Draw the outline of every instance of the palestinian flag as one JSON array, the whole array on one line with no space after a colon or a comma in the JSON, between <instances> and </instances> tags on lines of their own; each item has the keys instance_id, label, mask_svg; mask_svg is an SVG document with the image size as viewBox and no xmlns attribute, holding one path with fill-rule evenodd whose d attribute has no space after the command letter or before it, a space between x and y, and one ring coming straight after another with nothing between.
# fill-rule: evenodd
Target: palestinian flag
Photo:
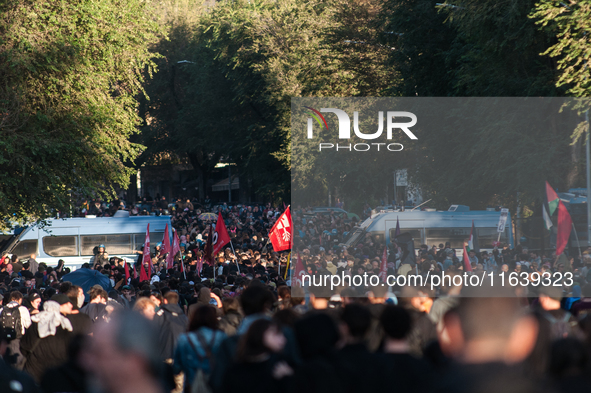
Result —
<instances>
[{"instance_id":1,"label":"palestinian flag","mask_svg":"<svg viewBox=\"0 0 591 393\"><path fill-rule=\"evenodd\" d=\"M543 217L546 229L549 230L553 225L550 216L547 211L545 205L542 205L543 209Z\"/></svg>"},{"instance_id":2,"label":"palestinian flag","mask_svg":"<svg viewBox=\"0 0 591 393\"><path fill-rule=\"evenodd\" d=\"M479 252L478 238L475 227L474 222L473 220L469 239L467 244L465 248L467 252L474 251L477 253Z\"/></svg>"},{"instance_id":3,"label":"palestinian flag","mask_svg":"<svg viewBox=\"0 0 591 393\"><path fill-rule=\"evenodd\" d=\"M549 209L549 213L551 217L558 207L559 202L560 200L557 194L547 181L546 182L546 189L547 201Z\"/></svg>"}]
</instances>

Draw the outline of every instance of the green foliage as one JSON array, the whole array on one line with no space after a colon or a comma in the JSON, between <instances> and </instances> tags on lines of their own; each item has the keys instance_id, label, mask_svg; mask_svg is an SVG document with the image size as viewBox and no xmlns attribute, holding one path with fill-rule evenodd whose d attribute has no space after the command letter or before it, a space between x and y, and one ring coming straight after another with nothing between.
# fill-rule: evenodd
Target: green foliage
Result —
<instances>
[{"instance_id":1,"label":"green foliage","mask_svg":"<svg viewBox=\"0 0 591 393\"><path fill-rule=\"evenodd\" d=\"M71 192L84 197L113 195L113 185L128 185L130 166L143 147L128 141L140 122L136 108L136 96L142 92L142 81L154 71L154 53L149 52L149 46L157 40L160 32L157 23L150 19L151 11L147 4L141 0L65 1L41 1L7 0L0 7L0 125L1 129L0 148L0 215L4 226L9 219L15 222L48 217L51 209L67 211Z\"/></svg>"},{"instance_id":2,"label":"green foliage","mask_svg":"<svg viewBox=\"0 0 591 393\"><path fill-rule=\"evenodd\" d=\"M564 86L568 88L567 93L576 97L588 97L591 93L591 82L589 78L591 71L588 67L591 55L591 43L589 35L591 31L591 1L587 0L564 2L541 0L530 13L530 17L536 19L536 24L540 25L543 30L557 37L557 41L542 54L557 58L558 69L560 73L557 83L558 86Z\"/></svg>"}]
</instances>

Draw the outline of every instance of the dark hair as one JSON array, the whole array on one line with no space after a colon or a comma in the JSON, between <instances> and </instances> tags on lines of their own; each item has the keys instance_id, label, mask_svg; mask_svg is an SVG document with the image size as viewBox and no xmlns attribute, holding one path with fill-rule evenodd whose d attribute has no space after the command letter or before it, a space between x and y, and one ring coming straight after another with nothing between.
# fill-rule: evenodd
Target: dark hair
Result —
<instances>
[{"instance_id":1,"label":"dark hair","mask_svg":"<svg viewBox=\"0 0 591 393\"><path fill-rule=\"evenodd\" d=\"M197 307L197 309L192 314L191 320L189 321L188 332L195 331L202 327L206 327L212 329L218 329L218 325L217 312L214 306L206 305L202 305Z\"/></svg>"},{"instance_id":2,"label":"dark hair","mask_svg":"<svg viewBox=\"0 0 591 393\"><path fill-rule=\"evenodd\" d=\"M245 289L240 298L242 308L245 315L250 315L263 312L270 309L275 300L272 292L261 285L251 285L246 289Z\"/></svg>"},{"instance_id":3,"label":"dark hair","mask_svg":"<svg viewBox=\"0 0 591 393\"><path fill-rule=\"evenodd\" d=\"M9 301L17 301L23 299L23 295L20 291L16 290L11 292L9 297Z\"/></svg>"},{"instance_id":4,"label":"dark hair","mask_svg":"<svg viewBox=\"0 0 591 393\"><path fill-rule=\"evenodd\" d=\"M241 363L245 363L252 362L255 357L272 351L264 344L264 336L267 330L271 328L279 329L278 325L273 321L265 319L259 319L253 322L245 334L240 338L236 354L236 360Z\"/></svg>"},{"instance_id":5,"label":"dark hair","mask_svg":"<svg viewBox=\"0 0 591 393\"><path fill-rule=\"evenodd\" d=\"M412 320L408 311L400 306L386 306L381 315L380 322L386 335L390 338L400 340L406 338L409 333L410 333L412 325Z\"/></svg>"},{"instance_id":6,"label":"dark hair","mask_svg":"<svg viewBox=\"0 0 591 393\"><path fill-rule=\"evenodd\" d=\"M347 326L350 334L355 338L363 338L367 331L368 331L371 324L371 319L372 317L370 311L366 307L356 304L348 304L344 309L341 315L341 319Z\"/></svg>"},{"instance_id":7,"label":"dark hair","mask_svg":"<svg viewBox=\"0 0 591 393\"><path fill-rule=\"evenodd\" d=\"M82 289L80 286L75 285L71 285L69 289L65 292L63 292L70 300L73 306L73 309L76 310L79 308L78 305L78 298L79 290Z\"/></svg>"}]
</instances>

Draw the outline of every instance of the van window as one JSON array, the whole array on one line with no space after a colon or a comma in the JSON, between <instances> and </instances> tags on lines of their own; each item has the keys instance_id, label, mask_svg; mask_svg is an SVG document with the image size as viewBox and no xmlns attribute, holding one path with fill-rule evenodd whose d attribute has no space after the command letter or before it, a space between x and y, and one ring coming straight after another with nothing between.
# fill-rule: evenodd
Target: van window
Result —
<instances>
[{"instance_id":1,"label":"van window","mask_svg":"<svg viewBox=\"0 0 591 393\"><path fill-rule=\"evenodd\" d=\"M47 236L43 238L43 248L46 254L56 257L78 256L77 236Z\"/></svg>"},{"instance_id":2,"label":"van window","mask_svg":"<svg viewBox=\"0 0 591 393\"><path fill-rule=\"evenodd\" d=\"M150 232L150 246L151 252L154 252L155 248L158 243L162 242L163 238L164 232ZM134 246L133 250L137 250L137 251L141 250L145 240L145 232L143 233L134 234ZM172 245L172 239L170 239L171 247Z\"/></svg>"},{"instance_id":3,"label":"van window","mask_svg":"<svg viewBox=\"0 0 591 393\"><path fill-rule=\"evenodd\" d=\"M113 256L118 255L125 255L133 253L131 246L131 235L127 234L119 234L115 235L88 235L80 236L81 248L81 256L90 256L94 255L94 248L100 245L105 245L106 251L108 254Z\"/></svg>"},{"instance_id":4,"label":"van window","mask_svg":"<svg viewBox=\"0 0 591 393\"><path fill-rule=\"evenodd\" d=\"M422 243L422 229L405 229L401 228L400 230L401 234L404 233L409 233L412 237L413 239L415 244L415 248L419 248ZM391 230L390 228L390 240L392 243L395 239L396 228L392 228Z\"/></svg>"},{"instance_id":5,"label":"van window","mask_svg":"<svg viewBox=\"0 0 591 393\"><path fill-rule=\"evenodd\" d=\"M14 248L11 253L15 254L21 258L28 258L32 254L37 252L37 240L25 240L18 243Z\"/></svg>"},{"instance_id":6,"label":"van window","mask_svg":"<svg viewBox=\"0 0 591 393\"><path fill-rule=\"evenodd\" d=\"M468 240L470 234L471 228L433 228L431 229L426 229L426 244L430 246L434 244L437 245L441 243L445 244L445 243L449 241L452 248L459 249L463 249L464 241Z\"/></svg>"}]
</instances>

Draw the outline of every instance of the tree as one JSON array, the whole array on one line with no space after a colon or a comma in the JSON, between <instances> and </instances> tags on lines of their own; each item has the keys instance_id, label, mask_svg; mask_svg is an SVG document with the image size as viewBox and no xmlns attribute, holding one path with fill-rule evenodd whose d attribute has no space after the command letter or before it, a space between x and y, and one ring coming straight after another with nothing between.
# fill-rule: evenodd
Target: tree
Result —
<instances>
[{"instance_id":1,"label":"tree","mask_svg":"<svg viewBox=\"0 0 591 393\"><path fill-rule=\"evenodd\" d=\"M108 198L114 194L114 185L126 186L129 180L130 166L143 147L128 140L139 124L136 96L142 93L142 83L154 70L154 59L157 55L149 51L149 46L157 41L160 30L156 22L149 17L152 13L147 3L139 0L67 1L41 1L7 0L0 7L0 38L2 45L0 56L0 107L2 136L0 140L0 208L1 226L32 219L47 218L53 210L68 211L71 196Z\"/></svg>"}]
</instances>

